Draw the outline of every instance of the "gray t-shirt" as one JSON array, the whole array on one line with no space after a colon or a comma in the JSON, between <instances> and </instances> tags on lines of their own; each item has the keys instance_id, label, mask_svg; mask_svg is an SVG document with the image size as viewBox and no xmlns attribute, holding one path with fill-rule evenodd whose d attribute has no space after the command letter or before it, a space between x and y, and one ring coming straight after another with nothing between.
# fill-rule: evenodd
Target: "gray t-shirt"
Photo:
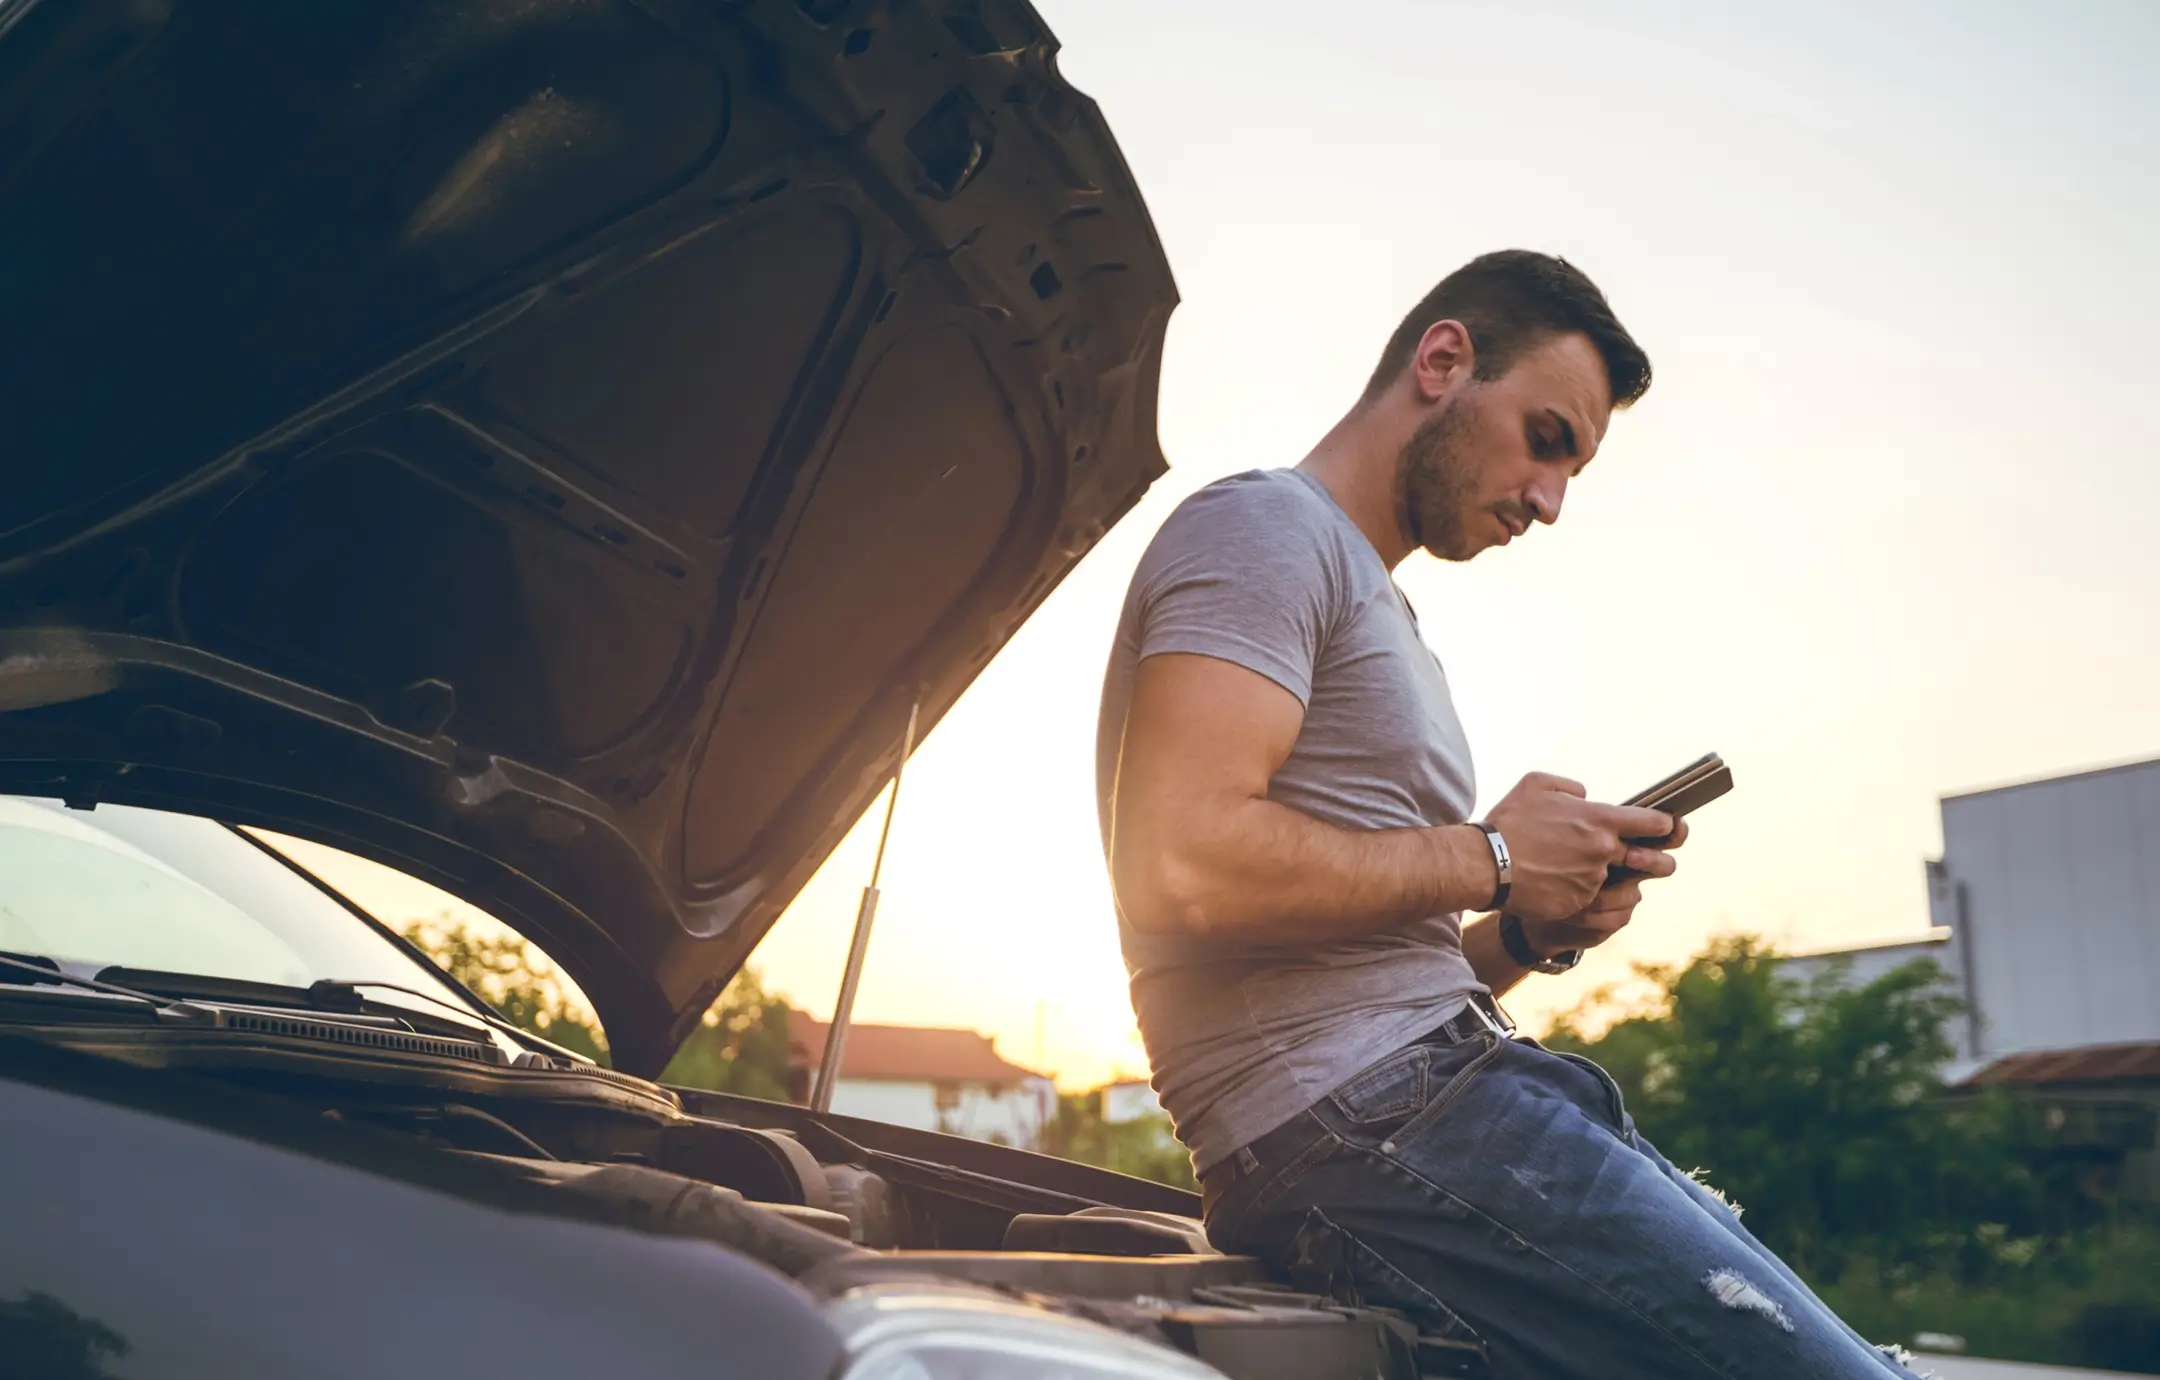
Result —
<instances>
[{"instance_id":1,"label":"gray t-shirt","mask_svg":"<svg viewBox=\"0 0 2160 1380\"><path fill-rule=\"evenodd\" d=\"M1372 546L1317 479L1297 470L1252 471L1213 483L1185 500L1159 532L1135 571L1103 685L1097 756L1098 801L1107 851L1110 801L1134 676L1141 659L1164 653L1198 653L1242 665L1282 685L1306 706L1299 738L1269 786L1269 798L1338 827L1363 830L1464 822L1476 798L1470 754L1439 662L1418 636L1415 616ZM1259 946L1221 938L1141 933L1119 920L1131 997L1152 1066L1154 1087L1201 1170L1308 1108L1352 1075L1458 1012L1480 985L1461 952L1459 913L1443 913L1360 938L1301 946Z\"/></svg>"}]
</instances>

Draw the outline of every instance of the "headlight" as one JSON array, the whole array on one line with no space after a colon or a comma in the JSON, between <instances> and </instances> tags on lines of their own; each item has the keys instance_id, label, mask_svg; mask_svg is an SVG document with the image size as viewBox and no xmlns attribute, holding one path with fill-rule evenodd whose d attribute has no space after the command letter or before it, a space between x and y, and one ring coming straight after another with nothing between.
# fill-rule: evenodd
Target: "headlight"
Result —
<instances>
[{"instance_id":1,"label":"headlight","mask_svg":"<svg viewBox=\"0 0 2160 1380\"><path fill-rule=\"evenodd\" d=\"M827 1307L845 1342L848 1356L841 1380L1223 1380L1220 1372L1184 1354L1090 1322L1044 1311L986 1292L932 1283L865 1286L843 1295Z\"/></svg>"}]
</instances>

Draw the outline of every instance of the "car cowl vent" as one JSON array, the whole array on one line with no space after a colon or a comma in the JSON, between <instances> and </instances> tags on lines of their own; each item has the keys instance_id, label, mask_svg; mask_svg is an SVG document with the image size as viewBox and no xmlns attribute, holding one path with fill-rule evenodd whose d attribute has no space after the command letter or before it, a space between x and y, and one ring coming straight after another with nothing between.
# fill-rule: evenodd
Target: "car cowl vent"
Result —
<instances>
[{"instance_id":1,"label":"car cowl vent","mask_svg":"<svg viewBox=\"0 0 2160 1380\"><path fill-rule=\"evenodd\" d=\"M222 1028L259 1034L331 1042L349 1046L390 1052L436 1056L492 1065L504 1062L495 1046L367 1026L258 1012L229 1010L220 1013Z\"/></svg>"}]
</instances>

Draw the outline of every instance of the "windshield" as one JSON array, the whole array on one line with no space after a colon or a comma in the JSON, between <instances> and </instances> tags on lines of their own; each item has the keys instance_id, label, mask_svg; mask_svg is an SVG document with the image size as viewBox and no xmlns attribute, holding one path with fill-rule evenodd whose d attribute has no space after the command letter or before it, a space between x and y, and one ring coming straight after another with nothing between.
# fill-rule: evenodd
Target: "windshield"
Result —
<instances>
[{"instance_id":1,"label":"windshield","mask_svg":"<svg viewBox=\"0 0 2160 1380\"><path fill-rule=\"evenodd\" d=\"M469 1011L471 1002L438 971L414 957L274 856L220 823L191 816L108 804L91 811L71 810L54 801L0 795L0 950L49 958L86 977L113 966L303 987L323 979L390 983L441 994ZM373 988L368 998L444 1015L432 1004Z\"/></svg>"}]
</instances>

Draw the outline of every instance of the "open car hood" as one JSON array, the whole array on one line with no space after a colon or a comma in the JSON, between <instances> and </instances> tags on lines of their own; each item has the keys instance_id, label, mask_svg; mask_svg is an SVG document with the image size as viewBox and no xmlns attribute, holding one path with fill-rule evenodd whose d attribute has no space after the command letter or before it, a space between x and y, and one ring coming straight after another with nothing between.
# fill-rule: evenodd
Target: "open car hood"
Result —
<instances>
[{"instance_id":1,"label":"open car hood","mask_svg":"<svg viewBox=\"0 0 2160 1380\"><path fill-rule=\"evenodd\" d=\"M1162 334L1176 294L1144 207L1099 113L1057 75L1053 40L1024 0L30 0L0 0L0 707L0 790L166 807L272 827L379 859L464 897L523 929L574 975L604 1020L619 1067L653 1074L893 769L912 702L933 724L1025 616L1162 470L1154 417Z\"/></svg>"}]
</instances>

